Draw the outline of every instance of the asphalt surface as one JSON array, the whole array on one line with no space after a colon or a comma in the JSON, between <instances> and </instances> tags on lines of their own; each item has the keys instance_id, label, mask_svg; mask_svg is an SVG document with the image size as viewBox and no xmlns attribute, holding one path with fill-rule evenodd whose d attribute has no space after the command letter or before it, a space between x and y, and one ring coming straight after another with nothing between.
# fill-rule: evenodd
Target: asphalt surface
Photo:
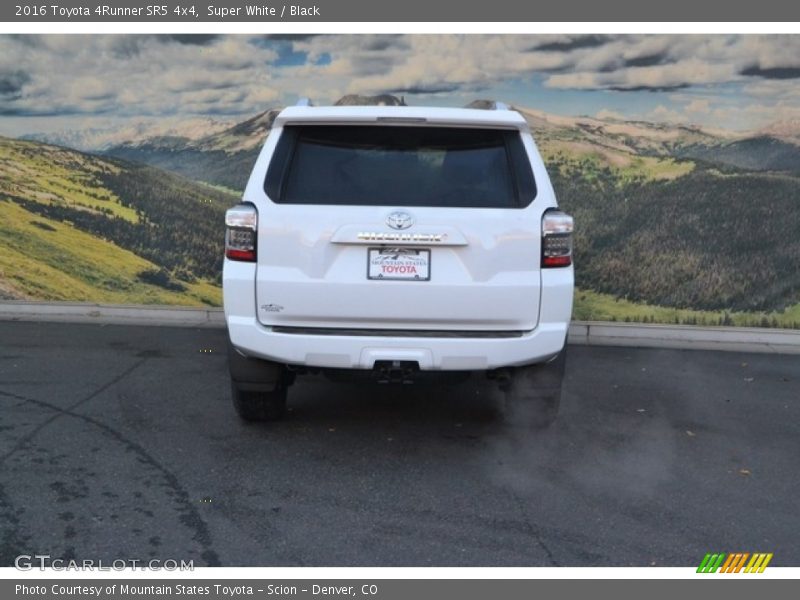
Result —
<instances>
[{"instance_id":1,"label":"asphalt surface","mask_svg":"<svg viewBox=\"0 0 800 600\"><path fill-rule=\"evenodd\" d=\"M414 566L697 565L705 552L774 552L773 565L800 565L800 476L800 359L790 356L571 346L561 418L549 431L535 434L504 418L503 395L480 377L454 387L332 383L320 377L301 378L290 391L290 412L284 422L256 426L239 422L230 403L223 331L161 328L0 322L0 566L10 566L17 555L38 553L69 559L192 559L196 565Z\"/></svg>"}]
</instances>

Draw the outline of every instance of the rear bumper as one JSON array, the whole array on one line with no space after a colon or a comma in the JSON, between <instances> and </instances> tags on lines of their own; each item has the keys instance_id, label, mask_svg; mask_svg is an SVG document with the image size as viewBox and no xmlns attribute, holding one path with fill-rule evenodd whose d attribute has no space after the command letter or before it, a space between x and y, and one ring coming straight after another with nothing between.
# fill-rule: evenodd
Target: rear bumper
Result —
<instances>
[{"instance_id":1,"label":"rear bumper","mask_svg":"<svg viewBox=\"0 0 800 600\"><path fill-rule=\"evenodd\" d=\"M229 333L232 344L246 355L288 364L313 367L355 369L372 369L376 361L398 360L418 362L420 370L483 370L536 363L547 360L564 348L568 326L566 322L540 323L536 329L516 337L391 337L381 336L290 333L277 332L259 323L254 317L229 315L227 319Z\"/></svg>"},{"instance_id":2,"label":"rear bumper","mask_svg":"<svg viewBox=\"0 0 800 600\"><path fill-rule=\"evenodd\" d=\"M396 360L417 362L421 370L440 371L484 370L544 362L559 353L564 347L571 314L574 278L572 269L548 269L541 272L542 283L540 309L536 328L515 337L424 337L392 336L282 333L260 323L255 314L255 264L225 260L224 264L223 285L225 311L230 339L234 347L247 356L300 366L347 369L373 369L375 361Z\"/></svg>"}]
</instances>

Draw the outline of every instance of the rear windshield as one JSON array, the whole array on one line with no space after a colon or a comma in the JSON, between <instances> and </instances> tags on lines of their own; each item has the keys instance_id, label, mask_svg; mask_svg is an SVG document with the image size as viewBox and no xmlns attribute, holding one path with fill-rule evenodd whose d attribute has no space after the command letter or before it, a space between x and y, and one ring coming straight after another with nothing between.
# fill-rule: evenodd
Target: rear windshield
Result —
<instances>
[{"instance_id":1,"label":"rear windshield","mask_svg":"<svg viewBox=\"0 0 800 600\"><path fill-rule=\"evenodd\" d=\"M503 130L404 126L349 126L315 125L311 126L286 126L275 153L265 183L266 192L274 202L290 204L420 206L482 208L521 208L530 204L536 193L534 180L519 132Z\"/></svg>"}]
</instances>

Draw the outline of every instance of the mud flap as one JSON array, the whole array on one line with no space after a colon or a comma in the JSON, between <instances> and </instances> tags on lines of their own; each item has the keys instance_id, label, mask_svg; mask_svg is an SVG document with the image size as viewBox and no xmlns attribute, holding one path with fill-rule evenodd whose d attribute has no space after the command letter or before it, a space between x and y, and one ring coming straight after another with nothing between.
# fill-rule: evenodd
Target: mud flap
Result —
<instances>
[{"instance_id":1,"label":"mud flap","mask_svg":"<svg viewBox=\"0 0 800 600\"><path fill-rule=\"evenodd\" d=\"M247 357L241 354L228 339L228 360L231 379L240 390L269 392L274 390L281 384L286 385L286 369L284 365L267 360Z\"/></svg>"}]
</instances>

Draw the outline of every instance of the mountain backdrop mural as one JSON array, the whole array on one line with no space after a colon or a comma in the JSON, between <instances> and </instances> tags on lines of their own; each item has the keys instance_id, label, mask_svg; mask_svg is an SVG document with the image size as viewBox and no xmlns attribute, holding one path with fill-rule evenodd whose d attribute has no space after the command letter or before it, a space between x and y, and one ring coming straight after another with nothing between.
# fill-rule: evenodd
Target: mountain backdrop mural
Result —
<instances>
[{"instance_id":1,"label":"mountain backdrop mural","mask_svg":"<svg viewBox=\"0 0 800 600\"><path fill-rule=\"evenodd\" d=\"M321 84L314 76L331 78L330 91L354 91L321 100L334 104L433 104L485 108L498 98L526 117L550 171L560 204L576 217L576 319L800 328L800 116L797 87L800 69L784 49L798 41L792 36L416 36L322 36L304 37L190 36L180 39L151 36L0 36L0 47L18 53L12 66L6 52L0 60L0 284L0 300L50 300L218 306L221 302L220 277L224 210L238 200L257 155L281 107L292 100L268 84L236 86L228 71L258 69L257 56L237 63L242 44L259 52L268 81L299 82L304 71L312 88ZM40 57L77 41L107 54L93 60L99 74L145 60L154 49L184 65L195 63L208 68L162 91L161 117L156 98L138 110L125 84L104 101L105 83L91 88L94 100L69 87L63 102L48 105L35 83L60 79L25 65L21 46ZM434 47L455 49L477 61L437 90L420 64L436 65L437 57L420 55ZM529 75L500 66L493 58L514 55L527 60ZM506 80L489 68L506 69ZM604 65L596 53L608 53Z\"/></svg>"}]
</instances>

